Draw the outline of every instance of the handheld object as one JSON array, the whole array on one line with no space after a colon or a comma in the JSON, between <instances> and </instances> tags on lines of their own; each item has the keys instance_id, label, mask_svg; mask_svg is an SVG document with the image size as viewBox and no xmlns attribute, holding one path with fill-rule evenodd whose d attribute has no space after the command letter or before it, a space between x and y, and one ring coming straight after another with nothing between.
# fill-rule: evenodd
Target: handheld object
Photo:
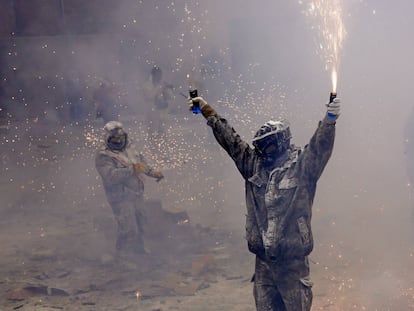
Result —
<instances>
[{"instance_id":1,"label":"handheld object","mask_svg":"<svg viewBox=\"0 0 414 311\"><path fill-rule=\"evenodd\" d=\"M330 93L329 103L332 103L335 98L337 97L337 93L333 92Z\"/></svg>"},{"instance_id":2,"label":"handheld object","mask_svg":"<svg viewBox=\"0 0 414 311\"><path fill-rule=\"evenodd\" d=\"M333 92L331 92L330 95L329 99L329 103L332 103L337 96L337 93ZM328 116L332 118L335 118L336 116L330 113L328 113Z\"/></svg>"},{"instance_id":3,"label":"handheld object","mask_svg":"<svg viewBox=\"0 0 414 311\"><path fill-rule=\"evenodd\" d=\"M192 113L197 114L201 113L201 111L200 106L198 101L193 101ZM198 97L198 93L197 89L191 90L190 88L189 92L190 98L194 98Z\"/></svg>"}]
</instances>

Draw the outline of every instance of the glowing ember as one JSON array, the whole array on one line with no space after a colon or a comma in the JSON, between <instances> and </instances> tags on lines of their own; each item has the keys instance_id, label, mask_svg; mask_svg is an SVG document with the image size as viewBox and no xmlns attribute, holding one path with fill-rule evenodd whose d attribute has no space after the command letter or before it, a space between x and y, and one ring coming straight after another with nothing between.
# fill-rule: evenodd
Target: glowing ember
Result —
<instances>
[{"instance_id":1,"label":"glowing ember","mask_svg":"<svg viewBox=\"0 0 414 311\"><path fill-rule=\"evenodd\" d=\"M176 224L180 225L187 224L189 223L189 219L187 219L183 220L178 221L178 223Z\"/></svg>"},{"instance_id":2,"label":"glowing ember","mask_svg":"<svg viewBox=\"0 0 414 311\"><path fill-rule=\"evenodd\" d=\"M101 138L99 136L92 132L85 132L84 134L85 140L93 145L95 145L101 142Z\"/></svg>"}]
</instances>

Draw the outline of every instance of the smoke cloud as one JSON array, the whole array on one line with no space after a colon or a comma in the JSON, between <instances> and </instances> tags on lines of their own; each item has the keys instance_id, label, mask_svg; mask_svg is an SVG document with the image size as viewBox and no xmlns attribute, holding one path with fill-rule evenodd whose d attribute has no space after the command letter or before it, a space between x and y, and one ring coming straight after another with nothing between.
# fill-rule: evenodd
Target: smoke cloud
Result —
<instances>
[{"instance_id":1,"label":"smoke cloud","mask_svg":"<svg viewBox=\"0 0 414 311\"><path fill-rule=\"evenodd\" d=\"M103 1L101 5L83 4L83 15L77 10L83 1L67 1L64 10L58 6L39 11L40 16L52 16L37 28L21 17L15 21L21 33L0 37L0 74L1 194L2 200L1 219L11 219L6 230L0 231L5 241L12 232L24 232L25 223L31 224L41 236L43 228L53 238L36 241L42 247L56 246L63 255L89 249L91 258L111 248L115 227L94 163L95 151L102 137L103 121L97 118L93 95L102 83L113 85L117 93L119 118L152 164L165 172L166 178L160 185L147 180L146 197L162 199L164 208L186 210L194 224L228 229L243 244L245 212L243 180L228 157L218 146L202 118L188 112L184 96L191 85L228 120L248 143L258 128L269 119L287 118L290 122L294 143L304 147L324 115L331 86L330 76L320 55L314 21L304 14L308 1L162 1ZM342 100L342 112L338 121L334 153L320 180L314 205L313 226L315 241L311 271L315 284L315 305L332 302L332 310L410 310L413 302L411 292L414 246L412 242L414 213L410 176L410 150L414 133L410 131L413 107L409 94L414 72L412 32L414 3L407 1L354 0L344 2L343 12L347 35L340 57L341 64L338 75L338 95ZM154 145L147 132L147 109L142 88L155 64L162 69L164 80L172 85L174 93L165 138ZM89 225L96 229L96 244L57 246L62 226L77 240ZM76 83L80 90L81 115L74 118L68 101L69 81ZM83 230L76 231L74 217L80 213L84 213ZM48 226L38 214L52 216L60 225ZM24 235L23 246L32 247L33 238Z\"/></svg>"}]
</instances>

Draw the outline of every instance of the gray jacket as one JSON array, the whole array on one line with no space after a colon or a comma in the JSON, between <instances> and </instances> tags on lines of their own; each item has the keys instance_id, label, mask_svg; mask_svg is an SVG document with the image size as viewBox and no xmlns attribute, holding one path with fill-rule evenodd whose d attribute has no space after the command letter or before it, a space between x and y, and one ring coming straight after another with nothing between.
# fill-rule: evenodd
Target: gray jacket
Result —
<instances>
[{"instance_id":1,"label":"gray jacket","mask_svg":"<svg viewBox=\"0 0 414 311\"><path fill-rule=\"evenodd\" d=\"M128 144L126 148L122 152L114 151L108 148L106 144L103 144L96 153L95 164L96 168L102 178L103 183L108 202L111 204L120 202L124 200L134 199L136 196L140 197L143 195L144 185L142 178L134 174L133 163L140 162L147 163L142 155L137 153L131 144Z\"/></svg>"},{"instance_id":2,"label":"gray jacket","mask_svg":"<svg viewBox=\"0 0 414 311\"><path fill-rule=\"evenodd\" d=\"M318 180L331 155L333 149L335 133L335 122L326 117L319 124L309 143L303 150L294 146L278 159L278 163L272 168L268 168L262 165L261 160L256 151L245 142L228 123L226 119L218 115L206 118L218 142L227 152L234 161L245 182L245 189L247 213L246 224L246 237L249 249L263 260L271 262L278 262L278 265L293 265L296 258L302 265L305 257L313 250L313 241L311 225L312 206Z\"/></svg>"}]
</instances>

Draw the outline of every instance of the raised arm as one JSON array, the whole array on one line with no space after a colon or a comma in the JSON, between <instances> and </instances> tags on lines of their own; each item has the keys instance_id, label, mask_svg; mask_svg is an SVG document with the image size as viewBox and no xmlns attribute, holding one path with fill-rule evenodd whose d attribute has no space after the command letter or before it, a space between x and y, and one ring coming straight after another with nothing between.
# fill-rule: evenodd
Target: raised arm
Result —
<instances>
[{"instance_id":1,"label":"raised arm","mask_svg":"<svg viewBox=\"0 0 414 311\"><path fill-rule=\"evenodd\" d=\"M194 102L200 105L202 115L207 119L207 123L212 129L215 137L217 141L233 160L235 163L239 171L245 179L250 177L251 171L249 163L252 163L252 158L254 154L253 150L240 136L228 122L226 119L218 115L216 111L201 97L196 97L189 101L190 110Z\"/></svg>"},{"instance_id":2,"label":"raised arm","mask_svg":"<svg viewBox=\"0 0 414 311\"><path fill-rule=\"evenodd\" d=\"M336 121L340 113L340 99L336 98L333 102L327 105L328 109L326 114L323 120L319 122L318 127L310 140L309 144L305 146L304 150L302 155L303 159L301 163L304 174L309 180L316 182L321 175L332 153L334 144L335 134L335 127Z\"/></svg>"}]
</instances>

